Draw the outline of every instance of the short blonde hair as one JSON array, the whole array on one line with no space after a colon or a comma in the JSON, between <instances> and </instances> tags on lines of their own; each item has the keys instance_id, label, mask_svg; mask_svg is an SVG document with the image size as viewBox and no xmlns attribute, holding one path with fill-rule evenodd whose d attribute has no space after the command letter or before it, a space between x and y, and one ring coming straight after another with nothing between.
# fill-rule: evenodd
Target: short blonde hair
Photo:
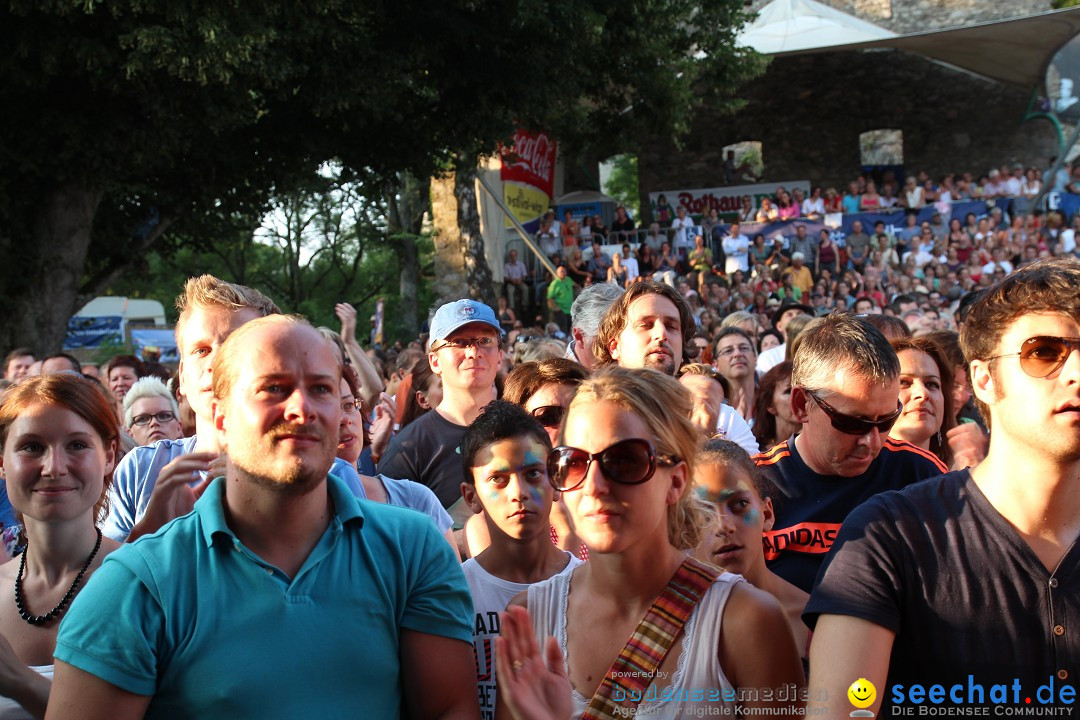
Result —
<instances>
[{"instance_id":1,"label":"short blonde hair","mask_svg":"<svg viewBox=\"0 0 1080 720\"><path fill-rule=\"evenodd\" d=\"M218 307L233 311L250 308L265 316L282 312L271 299L259 291L246 286L227 282L207 273L198 277L189 278L185 284L183 293L177 297L176 304L179 315L175 328L176 338L179 346L183 325L194 308Z\"/></svg>"},{"instance_id":2,"label":"short blonde hair","mask_svg":"<svg viewBox=\"0 0 1080 720\"><path fill-rule=\"evenodd\" d=\"M687 466L686 483L677 503L668 508L667 519L668 541L677 549L688 550L699 544L709 523L708 507L693 491L692 480L697 457L702 443L701 434L690 420L692 402L688 391L672 377L651 369L629 369L610 364L597 370L579 386L567 412L580 411L588 412L591 405L602 401L611 402L639 416L652 431L656 454L674 455Z\"/></svg>"}]
</instances>

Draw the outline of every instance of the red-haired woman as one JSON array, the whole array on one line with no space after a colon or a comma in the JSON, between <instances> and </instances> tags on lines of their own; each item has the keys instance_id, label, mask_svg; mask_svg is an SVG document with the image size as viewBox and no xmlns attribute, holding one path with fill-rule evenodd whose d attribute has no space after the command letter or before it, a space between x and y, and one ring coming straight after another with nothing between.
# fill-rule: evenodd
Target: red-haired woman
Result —
<instances>
[{"instance_id":1,"label":"red-haired woman","mask_svg":"<svg viewBox=\"0 0 1080 720\"><path fill-rule=\"evenodd\" d=\"M51 684L53 656L59 623L73 599L105 557L119 545L102 535L96 524L105 516L105 503L118 450L119 429L110 400L93 382L73 375L63 374L29 378L8 389L0 406L0 446L2 450L2 471L11 504L23 521L24 543L21 553L0 568L0 614L0 718L43 717Z\"/></svg>"}]
</instances>

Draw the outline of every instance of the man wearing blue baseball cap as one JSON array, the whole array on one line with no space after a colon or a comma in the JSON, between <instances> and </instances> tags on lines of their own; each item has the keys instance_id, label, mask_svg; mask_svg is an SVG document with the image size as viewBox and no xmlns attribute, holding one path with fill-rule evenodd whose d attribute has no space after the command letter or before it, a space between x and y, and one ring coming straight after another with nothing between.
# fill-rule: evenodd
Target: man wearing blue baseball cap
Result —
<instances>
[{"instance_id":1,"label":"man wearing blue baseball cap","mask_svg":"<svg viewBox=\"0 0 1080 720\"><path fill-rule=\"evenodd\" d=\"M408 425L392 440L377 469L386 477L415 480L431 488L444 506L448 508L461 499L462 465L458 449L466 429L479 414L482 408L496 398L495 378L502 361L501 339L503 332L492 309L485 304L467 298L442 305L436 312L432 321L428 350L428 359L432 372L443 380L443 399L434 409Z\"/></svg>"}]
</instances>

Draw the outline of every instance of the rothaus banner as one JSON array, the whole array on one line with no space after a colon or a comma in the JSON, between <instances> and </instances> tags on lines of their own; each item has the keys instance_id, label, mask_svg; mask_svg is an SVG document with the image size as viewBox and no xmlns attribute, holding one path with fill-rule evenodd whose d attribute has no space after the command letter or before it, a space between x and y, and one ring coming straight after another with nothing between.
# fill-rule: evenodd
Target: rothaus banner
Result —
<instances>
[{"instance_id":1,"label":"rothaus banner","mask_svg":"<svg viewBox=\"0 0 1080 720\"><path fill-rule=\"evenodd\" d=\"M545 133L536 133L521 129L515 133L512 146L500 145L501 168L500 177L503 183L504 202L519 222L525 224L536 221L548 210L553 191L557 149L557 143ZM506 218L504 227L513 227Z\"/></svg>"},{"instance_id":2,"label":"rothaus banner","mask_svg":"<svg viewBox=\"0 0 1080 720\"><path fill-rule=\"evenodd\" d=\"M676 216L677 207L685 207L690 217L699 222L714 208L722 215L738 213L742 207L742 198L749 195L755 210L759 208L761 198L773 196L778 186L790 191L800 187L809 197L810 189L810 182L806 180L794 180L747 185L687 190L671 190L649 194L653 220L663 225L672 221Z\"/></svg>"}]
</instances>

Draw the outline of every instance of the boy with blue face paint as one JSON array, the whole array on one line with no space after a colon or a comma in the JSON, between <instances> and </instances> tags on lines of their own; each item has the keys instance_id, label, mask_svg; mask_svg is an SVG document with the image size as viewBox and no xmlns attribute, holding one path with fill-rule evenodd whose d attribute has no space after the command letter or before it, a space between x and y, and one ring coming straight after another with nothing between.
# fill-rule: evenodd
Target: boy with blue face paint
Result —
<instances>
[{"instance_id":1,"label":"boy with blue face paint","mask_svg":"<svg viewBox=\"0 0 1080 720\"><path fill-rule=\"evenodd\" d=\"M491 540L490 546L462 565L473 598L475 615L474 639L478 676L478 690L482 719L494 718L496 694L494 639L499 633L499 615L513 598L531 585L559 574L570 572L582 562L568 552L559 549L551 542L549 519L552 503L559 496L549 483L546 464L551 442L544 428L519 406L505 401L495 401L487 405L466 431L461 446L465 480L460 487L464 501L475 513L483 513Z\"/></svg>"}]
</instances>

